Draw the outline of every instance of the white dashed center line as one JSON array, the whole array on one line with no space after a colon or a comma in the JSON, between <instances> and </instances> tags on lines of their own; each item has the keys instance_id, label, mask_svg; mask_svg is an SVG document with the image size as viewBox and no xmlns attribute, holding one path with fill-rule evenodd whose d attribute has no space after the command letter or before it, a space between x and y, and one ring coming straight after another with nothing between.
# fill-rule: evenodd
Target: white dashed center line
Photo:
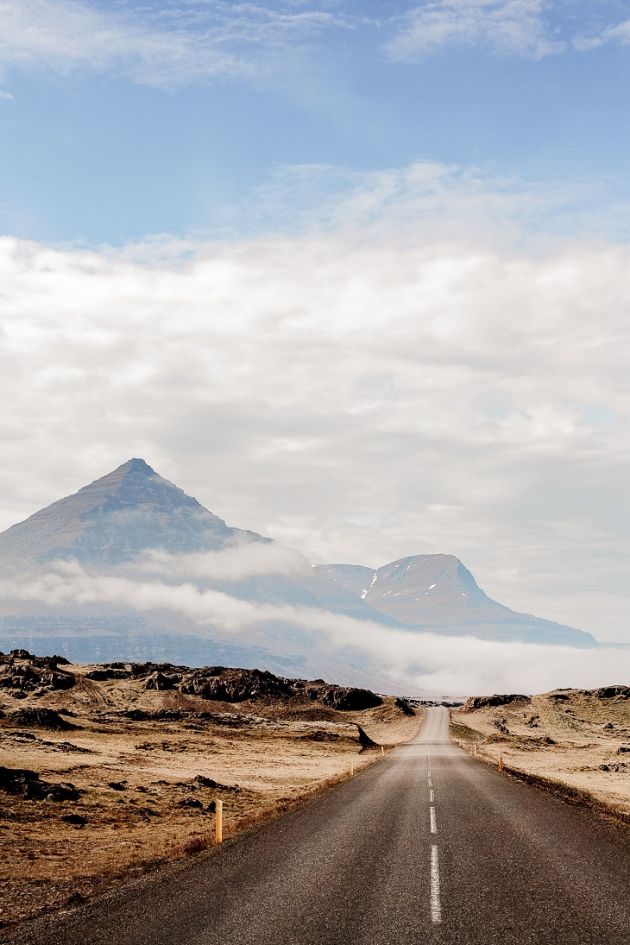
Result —
<instances>
[{"instance_id":1,"label":"white dashed center line","mask_svg":"<svg viewBox=\"0 0 630 945\"><path fill-rule=\"evenodd\" d=\"M434 803L434 793L433 789L430 789L429 794L429 799L430 803Z\"/></svg>"},{"instance_id":2,"label":"white dashed center line","mask_svg":"<svg viewBox=\"0 0 630 945\"><path fill-rule=\"evenodd\" d=\"M437 834L437 825L436 818L435 809L432 805L430 808L430 824L431 834Z\"/></svg>"},{"instance_id":3,"label":"white dashed center line","mask_svg":"<svg viewBox=\"0 0 630 945\"><path fill-rule=\"evenodd\" d=\"M431 847L431 864L430 868L431 878L431 917L434 924L441 923L442 917L441 911L440 892L439 859L437 844Z\"/></svg>"}]
</instances>

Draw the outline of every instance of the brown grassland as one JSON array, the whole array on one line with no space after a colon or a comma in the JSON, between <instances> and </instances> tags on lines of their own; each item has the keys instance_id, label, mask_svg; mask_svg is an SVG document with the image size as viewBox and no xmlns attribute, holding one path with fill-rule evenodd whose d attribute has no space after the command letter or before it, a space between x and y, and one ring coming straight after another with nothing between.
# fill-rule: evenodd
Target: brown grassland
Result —
<instances>
[{"instance_id":1,"label":"brown grassland","mask_svg":"<svg viewBox=\"0 0 630 945\"><path fill-rule=\"evenodd\" d=\"M238 702L216 701L175 690L148 690L145 678L93 680L85 677L94 666L64 666L76 679L71 689L30 692L0 688L0 771L20 769L35 773L45 785L69 786L64 800L0 790L0 923L5 926L51 910L65 908L126 879L213 845L214 800L223 800L225 837L294 806L326 787L350 776L351 761L356 771L381 759L381 750L360 745L358 723L375 742L389 746L412 739L421 723L420 711L406 715L393 698L384 696L380 705L360 711L340 711L299 692L289 698L262 696ZM17 720L24 708L54 709L70 727L64 730Z\"/></svg>"},{"instance_id":2,"label":"brown grassland","mask_svg":"<svg viewBox=\"0 0 630 945\"><path fill-rule=\"evenodd\" d=\"M476 709L470 699L463 708L451 712L451 735L461 746L481 759L497 764L501 760L507 771L576 802L586 804L599 812L630 823L630 687L611 686L596 690L559 690L531 697L522 697L503 705L482 705Z\"/></svg>"}]
</instances>

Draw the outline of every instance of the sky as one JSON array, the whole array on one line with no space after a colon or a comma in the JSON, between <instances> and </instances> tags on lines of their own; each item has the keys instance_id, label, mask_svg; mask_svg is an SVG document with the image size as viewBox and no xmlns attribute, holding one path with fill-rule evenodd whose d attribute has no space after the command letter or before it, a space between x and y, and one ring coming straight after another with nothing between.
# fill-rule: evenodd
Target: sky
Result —
<instances>
[{"instance_id":1,"label":"sky","mask_svg":"<svg viewBox=\"0 0 630 945\"><path fill-rule=\"evenodd\" d=\"M410 553L458 554L487 593L509 606L591 631L601 639L630 641L628 540L630 221L628 86L630 78L630 1L432 0L423 3L281 0L271 3L229 3L210 0L0 0L0 502L0 529L138 455L227 521L274 537L318 562L345 561L376 566Z\"/></svg>"}]
</instances>

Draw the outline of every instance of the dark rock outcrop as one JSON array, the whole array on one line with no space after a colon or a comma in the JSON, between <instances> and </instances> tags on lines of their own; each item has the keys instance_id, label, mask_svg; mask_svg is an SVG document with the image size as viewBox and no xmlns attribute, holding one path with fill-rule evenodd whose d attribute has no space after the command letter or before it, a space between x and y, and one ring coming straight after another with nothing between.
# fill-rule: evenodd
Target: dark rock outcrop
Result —
<instances>
[{"instance_id":1,"label":"dark rock outcrop","mask_svg":"<svg viewBox=\"0 0 630 945\"><path fill-rule=\"evenodd\" d=\"M181 677L174 675L167 675L159 671L156 671L147 677L145 687L148 690L172 690Z\"/></svg>"},{"instance_id":2,"label":"dark rock outcrop","mask_svg":"<svg viewBox=\"0 0 630 945\"><path fill-rule=\"evenodd\" d=\"M0 688L8 689L17 697L31 693L42 694L49 691L70 689L76 685L75 675L58 667L62 664L68 664L67 660L60 656L42 657L34 656L25 650L13 650L8 656L4 655L0 656Z\"/></svg>"},{"instance_id":3,"label":"dark rock outcrop","mask_svg":"<svg viewBox=\"0 0 630 945\"><path fill-rule=\"evenodd\" d=\"M409 701L403 698L396 698L395 702L395 706L407 716L414 716L415 714L414 710L412 706Z\"/></svg>"},{"instance_id":4,"label":"dark rock outcrop","mask_svg":"<svg viewBox=\"0 0 630 945\"><path fill-rule=\"evenodd\" d=\"M358 733L358 737L359 743L362 749L366 749L377 748L378 746L370 737L364 730L361 726L357 724Z\"/></svg>"},{"instance_id":5,"label":"dark rock outcrop","mask_svg":"<svg viewBox=\"0 0 630 945\"><path fill-rule=\"evenodd\" d=\"M472 712L482 708L496 707L518 702L531 702L530 696L519 694L494 694L489 696L483 696L469 697L464 704L463 710L466 712Z\"/></svg>"},{"instance_id":6,"label":"dark rock outcrop","mask_svg":"<svg viewBox=\"0 0 630 945\"><path fill-rule=\"evenodd\" d=\"M127 669L112 668L108 666L104 666L87 672L85 678L95 681L122 680L130 678L132 674Z\"/></svg>"},{"instance_id":7,"label":"dark rock outcrop","mask_svg":"<svg viewBox=\"0 0 630 945\"><path fill-rule=\"evenodd\" d=\"M56 731L72 730L79 727L70 722L53 709L45 708L24 707L12 713L10 717L10 721L19 726L30 727L36 727Z\"/></svg>"},{"instance_id":8,"label":"dark rock outcrop","mask_svg":"<svg viewBox=\"0 0 630 945\"><path fill-rule=\"evenodd\" d=\"M630 699L630 687L622 685L614 685L612 686L602 687L594 691L594 695L599 699L608 699L618 697L624 699Z\"/></svg>"},{"instance_id":9,"label":"dark rock outcrop","mask_svg":"<svg viewBox=\"0 0 630 945\"><path fill-rule=\"evenodd\" d=\"M319 692L319 699L324 704L339 711L360 711L382 705L383 701L381 697L369 690L351 687L330 686Z\"/></svg>"},{"instance_id":10,"label":"dark rock outcrop","mask_svg":"<svg viewBox=\"0 0 630 945\"><path fill-rule=\"evenodd\" d=\"M269 672L258 670L225 669L218 676L206 670L202 669L190 673L183 679L179 688L182 693L197 696L206 699L233 703L264 698L287 698L291 696L292 689L288 681Z\"/></svg>"},{"instance_id":11,"label":"dark rock outcrop","mask_svg":"<svg viewBox=\"0 0 630 945\"><path fill-rule=\"evenodd\" d=\"M42 781L38 773L27 769L15 769L0 767L0 789L8 793L19 796L29 800L47 800L56 801L77 800L81 792L72 783L63 783L59 784Z\"/></svg>"}]
</instances>

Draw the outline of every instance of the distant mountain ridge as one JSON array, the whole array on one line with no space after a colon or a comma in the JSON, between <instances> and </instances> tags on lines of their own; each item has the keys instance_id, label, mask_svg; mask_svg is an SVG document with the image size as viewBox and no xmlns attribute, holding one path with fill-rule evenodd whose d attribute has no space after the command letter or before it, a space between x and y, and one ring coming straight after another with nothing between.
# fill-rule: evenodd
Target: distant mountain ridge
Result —
<instances>
[{"instance_id":1,"label":"distant mountain ridge","mask_svg":"<svg viewBox=\"0 0 630 945\"><path fill-rule=\"evenodd\" d=\"M518 639L529 642L565 644L575 646L594 646L598 643L589 633L527 614L518 613L488 597L479 587L470 571L455 556L444 554L408 556L375 569L354 565L337 564L316 566L318 570L343 588L361 599L378 613L395 619L402 624L427 631L451 635L468 634L485 639L500 640Z\"/></svg>"},{"instance_id":2,"label":"distant mountain ridge","mask_svg":"<svg viewBox=\"0 0 630 945\"><path fill-rule=\"evenodd\" d=\"M325 611L389 627L450 636L468 634L486 639L598 646L588 633L514 612L486 596L464 565L451 555L417 555L375 569L342 564L313 567L295 551L298 567L295 573L264 573L236 579L189 576L178 570L176 578L202 590L217 590L239 601L283 607L283 619L256 621L247 632L235 637L207 623L202 626L174 609L141 610L100 602L46 603L22 596L0 600L0 650L23 646L39 652L60 652L76 660L153 659L191 663L229 663L246 667L259 666L282 674L324 675L354 684L375 686L379 667L357 647L332 646L320 632L291 619L291 608ZM137 575L138 559L158 550L178 557L245 546L279 547L270 539L254 532L232 527L178 487L159 475L143 460L136 457L72 495L58 501L0 534L0 578L7 586L25 574L45 575L56 559L79 562L91 575Z\"/></svg>"}]
</instances>

